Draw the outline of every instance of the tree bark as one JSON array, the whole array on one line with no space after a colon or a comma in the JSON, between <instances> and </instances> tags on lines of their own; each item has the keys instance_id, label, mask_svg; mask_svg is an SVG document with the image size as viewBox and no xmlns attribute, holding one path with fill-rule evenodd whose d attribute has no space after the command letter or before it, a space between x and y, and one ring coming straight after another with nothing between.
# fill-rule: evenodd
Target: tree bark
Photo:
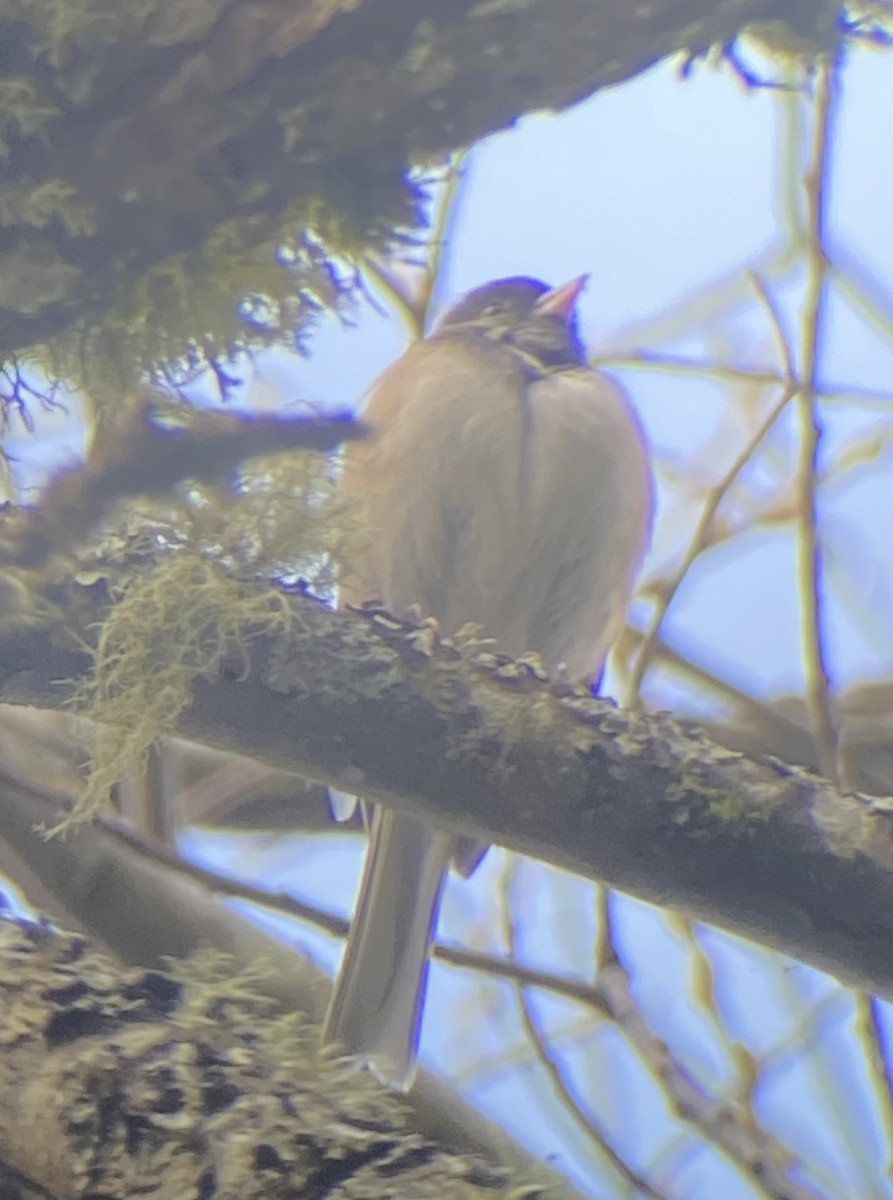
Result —
<instances>
[{"instance_id":1,"label":"tree bark","mask_svg":"<svg viewBox=\"0 0 893 1200\"><path fill-rule=\"evenodd\" d=\"M257 262L272 262L272 248L304 225L324 234L337 249L385 245L401 230L419 226L418 193L402 182L410 162L430 162L536 110L561 110L603 87L629 78L675 50L698 50L733 37L746 23L780 17L811 25L837 5L789 0L655 0L645 5L619 0L352 0L155 1L147 4L69 0L63 21L51 22L55 7L0 0L0 39L10 71L0 94L0 148L5 162L0 194L0 357L44 341L75 324L98 320L149 269L178 257L179 266L157 278L140 304L171 305L181 278L215 270L218 291L228 262L237 266L232 299L257 290ZM209 331L194 315L197 339Z\"/></svg>"},{"instance_id":2,"label":"tree bark","mask_svg":"<svg viewBox=\"0 0 893 1200\"><path fill-rule=\"evenodd\" d=\"M256 976L238 973L226 958L205 954L172 972L121 968L80 937L53 932L48 926L0 919L0 1180L7 1176L16 1190L3 1194L69 1200L88 1195L128 1200L150 1193L159 1200L180 1200L185 1196L233 1200L276 1196L286 1200L333 1194L353 1198L408 1196L449 1200L506 1200L523 1186L530 1200L571 1196L535 1172L510 1172L471 1154L462 1157L408 1129L401 1103L365 1076L316 1051L316 1040L270 1002Z\"/></svg>"},{"instance_id":3,"label":"tree bark","mask_svg":"<svg viewBox=\"0 0 893 1200\"><path fill-rule=\"evenodd\" d=\"M576 688L548 682L535 658L517 663L480 648L441 641L429 623L403 622L373 608L358 614L335 612L304 596L277 596L294 614L288 633L248 626L212 678L195 680L190 705L178 722L178 733L220 748L255 756L315 779L418 814L481 840L492 841L744 935L803 960L867 990L893 995L893 806L887 800L842 794L804 768L729 751L667 715L625 712ZM29 627L0 631L0 701L56 707L91 667L91 655L80 646L109 612L100 580L51 592L56 610L79 616L69 632Z\"/></svg>"}]
</instances>

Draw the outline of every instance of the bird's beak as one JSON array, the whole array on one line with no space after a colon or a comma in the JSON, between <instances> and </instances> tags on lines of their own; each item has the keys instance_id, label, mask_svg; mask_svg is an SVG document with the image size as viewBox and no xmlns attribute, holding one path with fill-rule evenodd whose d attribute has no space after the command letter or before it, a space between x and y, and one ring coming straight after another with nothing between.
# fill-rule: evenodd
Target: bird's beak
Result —
<instances>
[{"instance_id":1,"label":"bird's beak","mask_svg":"<svg viewBox=\"0 0 893 1200\"><path fill-rule=\"evenodd\" d=\"M582 274L568 282L548 291L536 302L535 309L536 314L554 314L567 322L570 318L579 295L589 280L589 274Z\"/></svg>"}]
</instances>

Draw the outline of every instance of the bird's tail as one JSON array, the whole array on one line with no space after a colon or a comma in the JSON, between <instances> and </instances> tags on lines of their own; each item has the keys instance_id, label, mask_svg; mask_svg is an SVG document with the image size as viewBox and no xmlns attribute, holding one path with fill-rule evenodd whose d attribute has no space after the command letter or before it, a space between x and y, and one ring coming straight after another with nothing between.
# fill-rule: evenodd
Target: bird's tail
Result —
<instances>
[{"instance_id":1,"label":"bird's tail","mask_svg":"<svg viewBox=\"0 0 893 1200\"><path fill-rule=\"evenodd\" d=\"M378 1077L395 1088L408 1089L414 1074L430 955L444 883L455 840L451 834L437 830L411 816L376 806L372 816L369 846L352 926L324 1025L323 1040L370 1067Z\"/></svg>"}]
</instances>

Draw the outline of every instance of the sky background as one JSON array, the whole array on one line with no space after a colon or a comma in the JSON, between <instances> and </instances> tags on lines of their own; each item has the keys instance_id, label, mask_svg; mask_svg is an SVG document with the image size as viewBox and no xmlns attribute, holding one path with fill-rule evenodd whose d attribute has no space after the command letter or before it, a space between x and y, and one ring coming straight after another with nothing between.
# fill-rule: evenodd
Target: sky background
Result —
<instances>
[{"instance_id":1,"label":"sky background","mask_svg":"<svg viewBox=\"0 0 893 1200\"><path fill-rule=\"evenodd\" d=\"M679 558L700 511L696 483L719 478L776 392L732 396L726 380L617 365L639 350L778 368L778 356L769 319L742 272L760 270L795 340L804 273L782 255L802 157L790 129L803 99L768 89L749 92L733 72L698 63L685 81L668 61L560 116L532 117L482 143L467 158L437 296L441 303L490 278L528 273L555 284L585 271L592 277L580 305L582 334L629 388L650 438L661 483L658 529L644 579ZM758 1115L809 1167L809 1179L823 1196L893 1196L879 1104L854 1044L851 998L825 977L708 929L692 937L646 905L624 898L615 905L617 939L632 973L635 998L652 1026L708 1086L735 1088L745 1048L759 1064ZM851 52L836 115L830 195L830 248L843 273L832 287L819 381L834 395L822 407L825 464L861 436L874 436L878 452L864 465L822 489L820 508L828 568L827 607L832 673L837 687L893 674L893 556L890 548L893 327L893 53ZM634 1195L555 1100L549 1084L523 1051L513 990L460 971L435 966L425 1026L425 1061L462 1079L470 1094L595 1197ZM739 688L764 699L803 688L794 548L789 529L756 529L702 556L683 585L664 626L667 641ZM597 1115L615 1146L672 1196L733 1200L760 1195L712 1150L702 1148L673 1121L660 1094L617 1033L563 1002L538 996L532 1001L585 1110ZM511 895L523 956L535 965L577 976L591 971L595 918L594 888L533 863L514 863L494 851L471 882L452 881L443 907L442 936L501 954L500 892ZM357 402L373 379L407 344L402 324L367 307L352 328L327 319L313 337L309 360L272 353L246 381L252 403L295 397L337 409ZM362 850L359 837L240 837L189 833L183 841L190 854L347 914ZM745 483L749 498L772 497L791 476L797 429L790 415L782 419ZM658 672L645 688L650 702L682 711L715 711L715 702ZM339 947L307 927L287 926L288 939L333 968ZM698 953L714 964L715 1009L698 1001ZM70 453L73 429L56 414L42 428ZM22 438L9 447L22 456L22 479L31 450Z\"/></svg>"}]
</instances>

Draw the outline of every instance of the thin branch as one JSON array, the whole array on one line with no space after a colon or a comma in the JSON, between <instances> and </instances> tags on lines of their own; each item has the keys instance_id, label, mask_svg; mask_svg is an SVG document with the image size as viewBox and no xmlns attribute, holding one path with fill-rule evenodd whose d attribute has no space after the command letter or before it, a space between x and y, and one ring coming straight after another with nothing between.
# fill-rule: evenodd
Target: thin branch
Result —
<instances>
[{"instance_id":1,"label":"thin branch","mask_svg":"<svg viewBox=\"0 0 893 1200\"><path fill-rule=\"evenodd\" d=\"M160 865L200 884L214 894L245 901L291 917L306 921L336 937L345 937L350 927L350 922L315 905L304 902L290 893L265 889L192 862L160 843L146 838L123 823L110 817L98 816L95 821L105 832L146 860Z\"/></svg>"},{"instance_id":2,"label":"thin branch","mask_svg":"<svg viewBox=\"0 0 893 1200\"><path fill-rule=\"evenodd\" d=\"M665 585L657 599L627 685L627 704L640 704L642 683L655 651L657 638L671 604L693 563L706 547L719 506L797 391L798 386L793 361L777 308L760 277L750 271L748 277L765 306L778 344L783 366L784 390L755 429L720 480L708 491L702 511L687 550L672 579Z\"/></svg>"},{"instance_id":3,"label":"thin branch","mask_svg":"<svg viewBox=\"0 0 893 1200\"><path fill-rule=\"evenodd\" d=\"M721 1013L717 997L716 978L713 962L699 938L699 927L691 919L680 913L669 911L666 915L668 929L684 941L688 949L689 995L693 1009L699 1010L721 1044L728 1062L740 1084L741 1071L739 1043L731 1037ZM748 1118L753 1122L753 1114L749 1113ZM739 1093L742 1089L739 1085L736 1089Z\"/></svg>"},{"instance_id":4,"label":"thin branch","mask_svg":"<svg viewBox=\"0 0 893 1200\"><path fill-rule=\"evenodd\" d=\"M747 1120L738 1120L735 1105L711 1097L661 1039L651 1031L632 998L628 975L614 947L608 889L598 889L606 915L603 927L607 939L602 946L604 976L592 983L528 966L513 957L500 957L437 942L433 953L439 961L496 979L514 982L519 989L538 989L577 1003L619 1028L663 1090L669 1111L751 1176L754 1184L762 1178L770 1189L766 1195L786 1195L804 1200L815 1200L811 1192L792 1193L787 1175L795 1161L791 1151L759 1127L750 1113ZM307 922L336 937L346 937L350 922L284 892L271 892L191 862L144 838L113 819L98 818L100 827L134 852L204 886L213 893L240 899Z\"/></svg>"},{"instance_id":5,"label":"thin branch","mask_svg":"<svg viewBox=\"0 0 893 1200\"><path fill-rule=\"evenodd\" d=\"M888 933L893 909L893 807L880 800L839 793L813 774L785 763L749 758L711 742L698 727L663 715L630 713L545 676L538 659L513 659L439 637L428 623L396 618L372 604L357 612L336 612L304 595L242 581L236 593L241 617L212 673L182 684L186 703L170 731L224 750L247 754L491 843L498 843L780 948L865 989L893 991L893 940ZM101 579L53 589L54 604L79 617L63 642L35 618L0 630L0 700L59 707L93 665L87 645L77 646L108 614ZM196 621L210 622L208 585L199 606L184 613L187 642ZM140 684L123 709L142 718L147 698ZM152 624L140 606L134 636ZM174 611L166 601L157 607L166 622Z\"/></svg>"},{"instance_id":6,"label":"thin branch","mask_svg":"<svg viewBox=\"0 0 893 1200\"><path fill-rule=\"evenodd\" d=\"M596 1156L606 1161L628 1186L653 1200L667 1200L665 1193L658 1190L622 1157L614 1147L604 1125L581 1099L568 1081L560 1063L549 1047L547 1040L531 1008L525 987L517 983L515 988L522 1027L534 1053L534 1059L544 1071L565 1111L593 1146ZM507 894L501 907L503 930L509 953L512 958L516 957L517 939L515 927L511 914L512 906Z\"/></svg>"},{"instance_id":7,"label":"thin branch","mask_svg":"<svg viewBox=\"0 0 893 1200\"><path fill-rule=\"evenodd\" d=\"M596 973L600 970L602 966L616 956L614 941L612 910L613 893L608 889L599 885L596 889L594 902L596 923L596 932L593 957Z\"/></svg>"},{"instance_id":8,"label":"thin branch","mask_svg":"<svg viewBox=\"0 0 893 1200\"><path fill-rule=\"evenodd\" d=\"M363 258L363 270L393 306L402 322L407 328L412 339L416 340L422 337L424 333L423 319L420 314L418 306L414 300L407 295L406 289L396 273L370 253Z\"/></svg>"},{"instance_id":9,"label":"thin branch","mask_svg":"<svg viewBox=\"0 0 893 1200\"><path fill-rule=\"evenodd\" d=\"M407 328L413 341L422 338L429 326L432 306L436 289L443 272L443 261L449 242L449 231L465 177L464 166L466 152L460 151L453 155L441 184L442 191L436 203L434 225L427 243L429 257L417 286L411 289L397 271L373 254L366 254L363 259L363 269L386 296Z\"/></svg>"},{"instance_id":10,"label":"thin branch","mask_svg":"<svg viewBox=\"0 0 893 1200\"><path fill-rule=\"evenodd\" d=\"M32 870L48 883L55 895L54 911L70 911L87 931L126 962L157 968L171 957L186 958L211 945L229 956L237 974L261 961L265 966L257 988L277 1001L286 1012L300 1012L316 1023L322 1021L328 987L326 977L314 964L240 912L221 904L198 874L186 878L178 862L171 871L160 854L138 852L100 826L81 826L66 837L48 840L35 834L35 826L55 820L67 796L39 791L0 776L4 837ZM425 1135L471 1151L489 1161L502 1160L533 1171L536 1161L498 1125L456 1094L456 1090L422 1069L413 1090L403 1100L408 1122ZM570 1199L583 1200L568 1184L562 1184ZM536 1169L551 1175L550 1169L537 1164Z\"/></svg>"},{"instance_id":11,"label":"thin branch","mask_svg":"<svg viewBox=\"0 0 893 1200\"><path fill-rule=\"evenodd\" d=\"M812 1076L811 1085L823 1099L827 1129L836 1131L836 1144L850 1149L850 1161L862 1179L853 1188L854 1196L867 1197L876 1193L871 1181L872 1167L868 1155L859 1152L859 1147L866 1148L863 1117L845 1088L841 1087L841 1063L833 1039L823 1035L824 1021L836 1021L843 1028L850 1024L854 998L852 993L835 989L839 1000L826 1005L816 1004L810 1012L808 1006L813 994L814 984L805 978L802 971L786 969L784 962L774 959L767 963L780 998L779 1008L794 1014L803 1013L810 1032L799 1042L804 1050L802 1061L794 1064Z\"/></svg>"},{"instance_id":12,"label":"thin branch","mask_svg":"<svg viewBox=\"0 0 893 1200\"><path fill-rule=\"evenodd\" d=\"M806 1185L794 1181L805 1173L792 1152L758 1122L751 1104L745 1102L740 1094L731 1098L711 1096L648 1025L633 997L629 974L619 955L604 962L599 972L597 990L601 1002L661 1086L670 1112L685 1125L696 1131L747 1177L750 1184L764 1195L792 1200L818 1200L817 1194ZM737 1056L730 1052L730 1060L734 1062Z\"/></svg>"},{"instance_id":13,"label":"thin branch","mask_svg":"<svg viewBox=\"0 0 893 1200\"><path fill-rule=\"evenodd\" d=\"M466 165L468 153L465 149L453 155L443 187L443 192L437 203L435 222L431 240L431 256L422 283L419 301L423 332L429 326L438 283L443 277L446 254L450 246L451 232L462 197L463 188L467 181Z\"/></svg>"},{"instance_id":14,"label":"thin branch","mask_svg":"<svg viewBox=\"0 0 893 1200\"><path fill-rule=\"evenodd\" d=\"M817 61L813 118L813 138L808 166L803 182L805 194L806 288L803 307L802 382L797 404L800 428L799 455L795 482L799 504L797 551L798 588L801 606L801 633L806 695L812 717L823 774L839 786L843 786L838 730L833 712L824 607L824 577L816 498L816 481L822 433L816 393L827 300L828 257L825 248L826 205L829 189L833 103L838 82L838 57L826 55Z\"/></svg>"},{"instance_id":15,"label":"thin branch","mask_svg":"<svg viewBox=\"0 0 893 1200\"><path fill-rule=\"evenodd\" d=\"M155 400L144 403L133 419L123 426L109 427L96 443L87 464L58 471L45 490L39 508L19 511L3 525L0 559L21 566L39 567L55 551L69 552L83 542L97 522L119 501L137 495L163 495L186 479L211 482L228 481L237 467L253 456L303 449L326 453L347 441L365 438L366 427L346 414L292 418L205 411Z\"/></svg>"},{"instance_id":16,"label":"thin branch","mask_svg":"<svg viewBox=\"0 0 893 1200\"><path fill-rule=\"evenodd\" d=\"M592 356L592 365L612 369L643 369L673 375L717 379L723 382L773 386L785 385L785 378L782 372L771 368L749 367L714 360L643 349L635 352L613 354L609 352ZM876 407L886 413L893 402L893 391L828 382L816 390L816 397L825 402L849 401L871 407ZM752 277L756 272L748 272Z\"/></svg>"},{"instance_id":17,"label":"thin branch","mask_svg":"<svg viewBox=\"0 0 893 1200\"><path fill-rule=\"evenodd\" d=\"M871 1089L875 1099L874 1112L883 1130L882 1141L887 1153L887 1160L880 1171L888 1181L893 1175L893 1065L884 1029L880 1001L875 997L859 992L854 998L855 1008L855 1033L863 1052Z\"/></svg>"}]
</instances>

